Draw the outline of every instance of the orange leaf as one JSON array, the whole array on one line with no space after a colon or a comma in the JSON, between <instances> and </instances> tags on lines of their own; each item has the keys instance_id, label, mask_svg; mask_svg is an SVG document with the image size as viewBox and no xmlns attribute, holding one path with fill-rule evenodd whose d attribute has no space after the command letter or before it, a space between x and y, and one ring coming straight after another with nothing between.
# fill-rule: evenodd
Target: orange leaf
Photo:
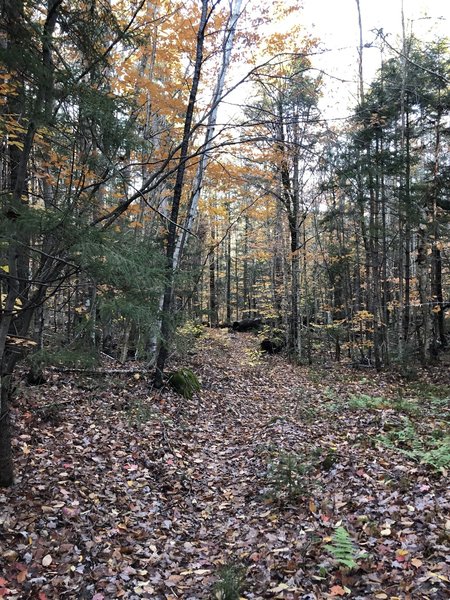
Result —
<instances>
[{"instance_id":1,"label":"orange leaf","mask_svg":"<svg viewBox=\"0 0 450 600\"><path fill-rule=\"evenodd\" d=\"M346 592L340 585L335 585L331 587L330 592L331 596L343 596L347 593Z\"/></svg>"},{"instance_id":2,"label":"orange leaf","mask_svg":"<svg viewBox=\"0 0 450 600\"><path fill-rule=\"evenodd\" d=\"M20 571L17 576L16 578L18 583L23 583L26 579L28 574L26 569L23 569L25 570Z\"/></svg>"}]
</instances>

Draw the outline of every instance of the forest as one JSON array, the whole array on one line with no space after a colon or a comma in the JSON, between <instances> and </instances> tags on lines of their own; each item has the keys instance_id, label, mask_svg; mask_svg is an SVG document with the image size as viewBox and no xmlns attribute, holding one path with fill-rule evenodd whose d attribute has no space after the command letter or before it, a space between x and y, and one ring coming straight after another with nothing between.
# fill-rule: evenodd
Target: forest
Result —
<instances>
[{"instance_id":1,"label":"forest","mask_svg":"<svg viewBox=\"0 0 450 600\"><path fill-rule=\"evenodd\" d=\"M316 64L326 46L306 28L300 2L291 0L133 0L0 0L0 599L103 599L125 598L245 600L268 598L318 600L337 597L402 600L449 598L450 584L450 57L449 38L416 36L402 9L402 34L373 31L380 66L371 80L365 79L364 0L354 0L354 18L361 36L355 40L354 103L344 118L330 118L323 106L334 77Z\"/></svg>"}]
</instances>

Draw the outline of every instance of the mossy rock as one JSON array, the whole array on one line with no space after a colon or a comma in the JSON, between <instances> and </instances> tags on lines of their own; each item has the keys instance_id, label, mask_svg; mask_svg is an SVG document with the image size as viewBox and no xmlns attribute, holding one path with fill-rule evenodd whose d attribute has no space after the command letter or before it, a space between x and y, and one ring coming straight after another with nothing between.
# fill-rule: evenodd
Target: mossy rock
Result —
<instances>
[{"instance_id":1,"label":"mossy rock","mask_svg":"<svg viewBox=\"0 0 450 600\"><path fill-rule=\"evenodd\" d=\"M191 369L186 368L182 368L169 375L169 383L174 390L185 398L187 399L191 399L194 393L200 391L201 387L199 379Z\"/></svg>"}]
</instances>

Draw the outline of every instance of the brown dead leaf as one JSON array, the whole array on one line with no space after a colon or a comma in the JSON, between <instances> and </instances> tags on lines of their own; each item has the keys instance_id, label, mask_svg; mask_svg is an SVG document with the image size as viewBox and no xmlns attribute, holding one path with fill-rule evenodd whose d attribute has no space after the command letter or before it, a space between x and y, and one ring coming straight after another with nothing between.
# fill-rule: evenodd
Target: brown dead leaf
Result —
<instances>
[{"instance_id":1,"label":"brown dead leaf","mask_svg":"<svg viewBox=\"0 0 450 600\"><path fill-rule=\"evenodd\" d=\"M18 583L22 583L26 580L28 573L26 569L25 569L23 570L22 570L18 573L16 578Z\"/></svg>"}]
</instances>

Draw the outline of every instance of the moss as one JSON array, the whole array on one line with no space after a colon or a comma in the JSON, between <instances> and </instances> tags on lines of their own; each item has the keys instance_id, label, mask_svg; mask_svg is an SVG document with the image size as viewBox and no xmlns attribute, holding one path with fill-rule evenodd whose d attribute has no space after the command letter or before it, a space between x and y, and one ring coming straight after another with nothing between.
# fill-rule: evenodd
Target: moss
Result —
<instances>
[{"instance_id":1,"label":"moss","mask_svg":"<svg viewBox=\"0 0 450 600\"><path fill-rule=\"evenodd\" d=\"M187 368L183 368L172 373L169 377L169 383L174 390L185 398L187 399L191 399L194 393L200 391L201 386L198 378L192 370Z\"/></svg>"}]
</instances>

